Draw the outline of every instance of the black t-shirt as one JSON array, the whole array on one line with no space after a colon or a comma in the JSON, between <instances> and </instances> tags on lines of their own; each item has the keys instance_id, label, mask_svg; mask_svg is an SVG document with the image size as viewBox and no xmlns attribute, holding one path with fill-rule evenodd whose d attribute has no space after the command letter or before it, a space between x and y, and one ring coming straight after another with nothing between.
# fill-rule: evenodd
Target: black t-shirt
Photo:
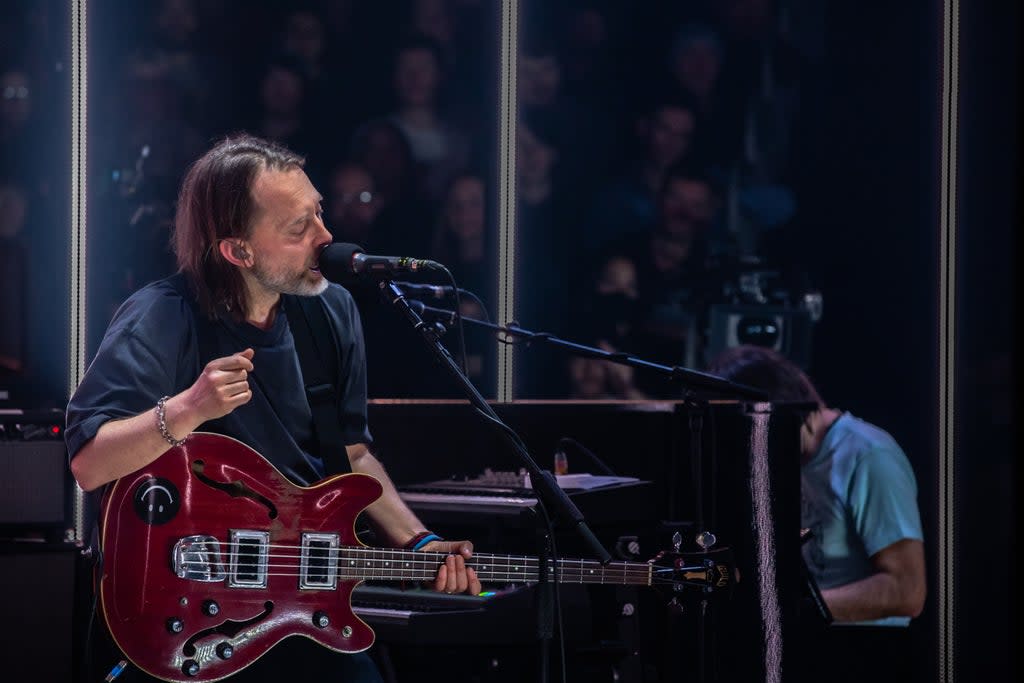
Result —
<instances>
[{"instance_id":1,"label":"black t-shirt","mask_svg":"<svg viewBox=\"0 0 1024 683\"><path fill-rule=\"evenodd\" d=\"M294 483L306 486L322 478L325 472L314 442L312 419L292 335L284 309L279 310L270 329L262 330L224 315L214 321L197 313L196 304L182 296L183 276L179 274L144 287L129 298L115 314L96 355L68 406L65 437L71 459L107 420L131 417L152 408L161 396L172 396L192 386L207 362L251 348L255 351L249 383L254 397L224 417L202 424L197 431L217 432L238 439L261 454ZM346 445L373 442L368 429L365 350L359 315L349 292L332 283L321 297L338 354L336 386L340 394L339 417L342 436ZM288 298L283 296L281 307L287 306Z\"/></svg>"}]
</instances>

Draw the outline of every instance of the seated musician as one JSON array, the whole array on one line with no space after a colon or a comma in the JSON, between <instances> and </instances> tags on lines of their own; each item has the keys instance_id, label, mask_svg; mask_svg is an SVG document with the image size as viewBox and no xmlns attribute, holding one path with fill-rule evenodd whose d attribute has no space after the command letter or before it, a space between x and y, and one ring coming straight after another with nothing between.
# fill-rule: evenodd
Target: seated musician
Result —
<instances>
[{"instance_id":1,"label":"seated musician","mask_svg":"<svg viewBox=\"0 0 1024 683\"><path fill-rule=\"evenodd\" d=\"M68 406L66 437L73 475L84 490L91 491L151 464L171 447L185 442L193 431L215 432L236 438L264 456L292 482L305 487L324 477L326 458L335 457L354 472L372 475L383 485L383 495L365 510L376 531L394 547L450 553L435 575L434 588L448 592L480 592L480 582L465 562L473 552L469 541L445 541L428 532L398 494L379 460L372 453L367 418L365 351L359 317L349 292L326 281L317 268L319 252L333 240L322 219L321 197L303 170L303 159L281 146L243 134L221 141L194 163L183 182L177 207L174 241L180 273L136 291L121 307L111 323L96 356ZM318 297L333 333L340 371L334 381L345 454L320 453L287 310L298 297ZM279 680L298 671L323 671L324 680L380 680L380 674L367 654L339 655L301 636L286 639L232 680Z\"/></svg>"},{"instance_id":2,"label":"seated musician","mask_svg":"<svg viewBox=\"0 0 1024 683\"><path fill-rule=\"evenodd\" d=\"M724 378L764 390L772 401L810 402L819 406L807 415L800 432L801 470L801 525L812 532L803 547L805 561L837 626L853 625L859 628L828 629L848 639L855 632L895 643L904 629L881 629L877 627L906 627L924 608L926 589L924 550L915 476L905 453L887 432L850 414L826 405L803 370L773 350L755 346L741 346L723 351L709 364L708 371ZM904 651L882 665L880 656L853 658L876 668L865 673L877 681L880 669L894 669L910 655ZM857 669L857 661L846 661L841 666Z\"/></svg>"}]
</instances>

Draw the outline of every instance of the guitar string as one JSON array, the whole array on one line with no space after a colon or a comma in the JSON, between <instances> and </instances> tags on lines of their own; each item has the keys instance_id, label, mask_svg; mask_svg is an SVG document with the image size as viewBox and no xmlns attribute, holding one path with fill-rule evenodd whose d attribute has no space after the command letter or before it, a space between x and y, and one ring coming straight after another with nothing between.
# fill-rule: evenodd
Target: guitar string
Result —
<instances>
[{"instance_id":1,"label":"guitar string","mask_svg":"<svg viewBox=\"0 0 1024 683\"><path fill-rule=\"evenodd\" d=\"M413 551L394 549L384 549L366 548L355 546L340 546L336 547L316 548L316 550L325 550L339 554L396 556L406 558L413 558L415 562L425 558L436 560L452 554L447 552ZM539 564L539 559L535 557L484 553L473 553L473 559L485 558L494 561L504 561L522 564ZM216 544L220 547L237 548L244 547L257 549L270 548L278 548L293 551L297 550L301 551L306 546L298 545L274 544L267 544L256 546L242 542L226 542ZM599 564L598 560L567 558L558 560L559 564L574 563L586 563ZM624 564L630 566L647 568L648 563L622 561L611 563L616 566ZM300 555L279 555L274 556L287 557L300 557Z\"/></svg>"},{"instance_id":2,"label":"guitar string","mask_svg":"<svg viewBox=\"0 0 1024 683\"><path fill-rule=\"evenodd\" d=\"M366 557L367 553L360 553L363 557L341 551L336 551L320 557L306 557L315 561L327 560L340 564L347 562L351 566L396 565L391 571L398 571L404 568L426 568L435 569L443 563L444 554L416 555L409 553L389 553L383 557ZM559 571L573 573L592 574L596 572L608 573L645 574L651 572L651 566L646 564L621 562L603 566L595 560L569 560L558 560ZM466 564L476 570L512 572L539 570L540 564L536 558L519 558L523 561L503 556L490 556L480 553ZM280 560L303 560L303 555L269 554L264 556L253 553L251 557L258 561L245 566L265 568L270 567L295 566L291 564L279 565L273 562ZM207 566L209 561L183 558L178 564L185 566ZM228 553L230 560L244 555ZM555 566L549 561L549 567Z\"/></svg>"},{"instance_id":3,"label":"guitar string","mask_svg":"<svg viewBox=\"0 0 1024 683\"><path fill-rule=\"evenodd\" d=\"M448 554L417 555L396 553L381 557L363 557L343 551L331 551L325 555L315 556L307 555L306 559L318 561L328 558L339 560L357 561L361 563L387 563L438 566L443 563ZM651 565L639 563L617 562L602 566L597 560L579 560L567 559L558 561L558 567L563 570L591 570L599 568L609 571L613 569L634 571L644 573L650 570ZM466 563L473 567L490 565L508 567L540 568L540 562L534 558L511 558L503 556L490 556L480 553ZM303 560L303 555L272 553L265 555L258 553L235 553L227 552L228 558L250 556L255 559L278 560ZM182 563L203 564L208 563L201 560L182 559ZM548 566L552 568L555 564L549 561ZM220 554L215 551L211 554Z\"/></svg>"},{"instance_id":4,"label":"guitar string","mask_svg":"<svg viewBox=\"0 0 1024 683\"><path fill-rule=\"evenodd\" d=\"M327 549L328 558L312 558L333 560L333 569L338 578L407 578L403 572L422 572L427 579L432 578L437 569L449 553L427 552L354 546L341 546ZM595 560L567 559L557 561L563 582L581 582L588 577L605 584L610 577L613 582L641 582L645 584L658 578L652 571L652 566L648 564L621 562L603 566ZM244 541L231 541L221 544L218 540L217 544L232 548L247 547L257 551L248 554L260 561L245 565L246 569L258 570L266 576L301 576L302 555L270 554L263 556L259 551L266 547L300 551L305 546L284 544L255 545ZM539 573L540 561L536 557L479 553L467 564L485 578L529 578L535 573ZM209 562L186 559L178 564L187 567L208 566ZM276 564L274 560L299 560L300 563ZM297 570L284 573L266 571L280 568ZM229 558L233 557L229 549Z\"/></svg>"},{"instance_id":5,"label":"guitar string","mask_svg":"<svg viewBox=\"0 0 1024 683\"><path fill-rule=\"evenodd\" d=\"M395 580L404 579L429 581L435 577L437 565L424 568L407 569L400 567L377 567L343 566L329 568L324 572L328 578L334 577L344 579L388 579ZM672 579L660 576L655 572L619 571L615 570L605 571L592 570L571 572L561 571L561 583L639 583L644 585ZM502 578L508 581L521 580L529 582L537 580L539 575L537 571L512 570L497 568L477 570L478 577L484 581ZM259 571L261 576L310 577L310 571L303 572L298 565L266 565L255 569ZM269 569L284 569L288 571L266 571ZM208 566L203 563L189 563L193 565Z\"/></svg>"},{"instance_id":6,"label":"guitar string","mask_svg":"<svg viewBox=\"0 0 1024 683\"><path fill-rule=\"evenodd\" d=\"M568 570L560 567L560 572L564 575L580 576L597 575L645 576L651 573L665 573L656 571L625 569L614 568L596 569L597 568ZM373 569L384 572L401 573L410 569L435 573L439 565L435 564L412 567L402 566L391 567L387 566L338 563L338 571L350 568L357 570ZM484 572L495 574L533 574L537 573L538 568L526 568L491 566L483 565L479 566L467 565L479 573ZM262 570L300 567L297 563L287 564L264 563L256 565L245 565L245 569L256 568ZM207 567L211 563L198 561L184 561L179 566L188 567ZM672 571L670 568L664 571Z\"/></svg>"},{"instance_id":7,"label":"guitar string","mask_svg":"<svg viewBox=\"0 0 1024 683\"><path fill-rule=\"evenodd\" d=\"M567 576L561 577L560 583L591 583L596 584L603 583L611 585L648 585L653 582L669 581L658 576L636 575L628 575L626 576L615 576L608 581L575 581ZM433 573L425 574L418 576L397 575L385 573L375 574L360 573L351 575L343 572L339 572L327 579L335 578L341 580L389 580L394 581L400 579L429 581L435 577ZM496 573L481 578L488 580L503 579L514 584L516 579L528 583L536 583L537 576L532 574L528 576ZM266 577L301 577L303 573L296 571L291 572L268 572L262 575ZM239 588L251 587L247 585L240 585ZM313 585L313 588L326 586ZM697 584L704 585L699 580Z\"/></svg>"},{"instance_id":8,"label":"guitar string","mask_svg":"<svg viewBox=\"0 0 1024 683\"><path fill-rule=\"evenodd\" d=\"M346 559L360 555L371 555L370 560L384 561L389 557L416 563L428 563L441 564L450 553L413 551L385 549L363 548L356 546L342 546L335 548L317 548ZM540 562L538 558L528 556L500 555L485 553L474 553L472 560L474 566L482 561L489 561L494 564L506 563L512 565L539 566ZM295 551L301 551L304 547L300 545L270 544L255 546L241 542L224 542L217 546L237 549L242 547L251 548L257 551L267 548L277 548ZM568 567L572 565L601 566L597 560L577 559L563 559L558 561L559 567ZM607 566L620 567L624 566L646 572L650 565L646 563L628 562L614 562ZM277 559L301 559L302 555L272 553L267 556ZM247 554L262 555L258 551ZM375 557L378 553L382 557Z\"/></svg>"},{"instance_id":9,"label":"guitar string","mask_svg":"<svg viewBox=\"0 0 1024 683\"><path fill-rule=\"evenodd\" d=\"M350 558L338 557L333 559L333 563L342 566L346 565L356 567L373 567L398 571L404 568L425 569L435 570L443 563L427 561L392 562L381 560L354 560ZM569 566L559 563L559 570L563 572L576 572L584 574L592 574L596 572L608 573L645 575L653 570L647 566L611 565L603 567L596 562L592 565L582 566ZM494 563L488 564L468 562L467 566L476 570L514 572L539 571L539 565L519 565ZM291 563L277 564L276 560L302 560L296 556L270 556L264 561L253 563L247 563L245 567L275 568L297 566L302 563ZM181 566L209 566L213 562L191 559L185 559L177 563ZM673 568L664 568L664 571L673 571ZM652 568L656 573L660 568Z\"/></svg>"}]
</instances>

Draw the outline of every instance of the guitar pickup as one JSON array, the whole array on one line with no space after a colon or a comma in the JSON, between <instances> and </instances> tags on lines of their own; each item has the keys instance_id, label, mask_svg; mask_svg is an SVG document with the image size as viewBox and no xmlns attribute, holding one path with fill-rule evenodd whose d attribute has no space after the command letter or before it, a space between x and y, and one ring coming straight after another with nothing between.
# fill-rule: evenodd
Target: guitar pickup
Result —
<instances>
[{"instance_id":1,"label":"guitar pickup","mask_svg":"<svg viewBox=\"0 0 1024 683\"><path fill-rule=\"evenodd\" d=\"M238 588L267 588L269 553L269 532L249 530L230 530L231 547L229 567L229 587Z\"/></svg>"},{"instance_id":2,"label":"guitar pickup","mask_svg":"<svg viewBox=\"0 0 1024 683\"><path fill-rule=\"evenodd\" d=\"M338 577L339 539L338 534L316 533L307 532L302 534L299 586L300 589L336 589Z\"/></svg>"},{"instance_id":3,"label":"guitar pickup","mask_svg":"<svg viewBox=\"0 0 1024 683\"><path fill-rule=\"evenodd\" d=\"M225 580L226 574L221 557L220 543L215 537L202 535L194 535L180 539L175 545L172 551L172 561L175 574L180 578L188 580L204 582L220 582Z\"/></svg>"}]
</instances>

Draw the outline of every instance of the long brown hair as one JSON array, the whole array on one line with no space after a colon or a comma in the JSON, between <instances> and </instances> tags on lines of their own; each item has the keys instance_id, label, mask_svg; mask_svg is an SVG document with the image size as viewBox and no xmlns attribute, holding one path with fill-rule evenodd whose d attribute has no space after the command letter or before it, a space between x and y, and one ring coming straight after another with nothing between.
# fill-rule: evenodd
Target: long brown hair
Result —
<instances>
[{"instance_id":1,"label":"long brown hair","mask_svg":"<svg viewBox=\"0 0 1024 683\"><path fill-rule=\"evenodd\" d=\"M239 269L223 258L217 244L224 239L250 237L256 206L251 190L258 173L265 169L280 171L303 167L305 159L278 144L246 134L229 136L219 142L191 166L183 182L176 209L174 236L174 246L179 269L184 272L203 312L213 318L219 308L225 308L236 316L244 316L247 306L247 293Z\"/></svg>"}]
</instances>

